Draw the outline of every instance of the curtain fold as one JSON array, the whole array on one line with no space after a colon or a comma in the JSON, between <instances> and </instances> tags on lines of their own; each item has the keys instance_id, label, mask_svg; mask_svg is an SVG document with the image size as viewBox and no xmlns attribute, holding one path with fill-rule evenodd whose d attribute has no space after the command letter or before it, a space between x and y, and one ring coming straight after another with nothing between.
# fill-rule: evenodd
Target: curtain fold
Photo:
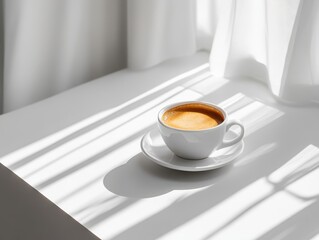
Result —
<instances>
[{"instance_id":1,"label":"curtain fold","mask_svg":"<svg viewBox=\"0 0 319 240\"><path fill-rule=\"evenodd\" d=\"M128 2L128 66L133 69L141 69L155 65L170 58L182 56L196 52L196 32L195 9L196 5L194 0L160 0L133 0Z\"/></svg>"},{"instance_id":2,"label":"curtain fold","mask_svg":"<svg viewBox=\"0 0 319 240\"><path fill-rule=\"evenodd\" d=\"M186 55L198 50L210 50L210 64L212 75L231 78L248 77L267 84L272 94L281 101L294 104L319 104L319 14L319 2L314 0L214 0L208 1L204 0L184 1L130 0L128 9L129 19L128 31L129 35L128 53L129 57L128 66L132 68L143 68L151 66L169 58Z\"/></svg>"},{"instance_id":3,"label":"curtain fold","mask_svg":"<svg viewBox=\"0 0 319 240\"><path fill-rule=\"evenodd\" d=\"M224 29L228 28L229 32L224 32L216 34L213 43L210 58L211 70L214 75L223 76L232 78L240 76L249 77L264 82L269 86L270 90L278 99L287 103L302 104L319 103L318 72L319 60L318 62L319 51L318 30L319 26L318 17L319 5L318 1L310 0L287 0L283 1L271 0L247 0L243 1L237 0L232 0L230 6L225 11L224 18L217 24Z\"/></svg>"},{"instance_id":4,"label":"curtain fold","mask_svg":"<svg viewBox=\"0 0 319 240\"><path fill-rule=\"evenodd\" d=\"M136 69L148 68L168 59L192 54L199 50L210 51L210 67L213 75L231 78L248 77L267 84L272 94L282 101L295 104L319 104L319 1L309 0L137 0L4 0L3 14L4 22L4 42L3 83L3 107L5 112L19 108L95 78L125 67Z\"/></svg>"}]
</instances>

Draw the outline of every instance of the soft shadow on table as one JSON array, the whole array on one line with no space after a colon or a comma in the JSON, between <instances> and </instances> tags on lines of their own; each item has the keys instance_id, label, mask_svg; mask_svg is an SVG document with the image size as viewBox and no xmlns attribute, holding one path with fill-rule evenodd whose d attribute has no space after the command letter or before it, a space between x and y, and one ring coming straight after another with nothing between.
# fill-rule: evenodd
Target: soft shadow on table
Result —
<instances>
[{"instance_id":1,"label":"soft shadow on table","mask_svg":"<svg viewBox=\"0 0 319 240\"><path fill-rule=\"evenodd\" d=\"M302 240L311 239L319 233L318 223L319 205L318 199L315 202L293 216L282 223L276 226L268 232L262 236L257 240L267 240L271 239L290 240Z\"/></svg>"},{"instance_id":2,"label":"soft shadow on table","mask_svg":"<svg viewBox=\"0 0 319 240\"><path fill-rule=\"evenodd\" d=\"M162 195L174 190L180 190L201 188L212 185L219 177L223 175L225 176L230 169L232 165L211 171L201 172L188 172L178 171L162 167L154 163L141 153L139 153L124 164L112 170L108 173L106 175L103 182L105 187L110 191L117 195L134 198L147 198Z\"/></svg>"},{"instance_id":3,"label":"soft shadow on table","mask_svg":"<svg viewBox=\"0 0 319 240\"><path fill-rule=\"evenodd\" d=\"M298 156L307 160L307 164L290 173L278 184L268 182L273 186L274 190L233 215L229 220L202 239L214 239L215 235L221 233L234 223L273 197L277 193L284 191L289 184L309 174L318 168L319 158L312 159L307 157L308 153L317 148L319 142L317 137L309 130L316 125L316 121L310 118L307 122L309 128L295 129L295 133L290 130L303 119L303 115L293 111L287 111L283 116L272 123L264 126L257 131L251 132L245 139L245 149L242 156L227 170L222 169L205 173L201 175L182 173L157 166L140 155L136 155L125 164L109 172L104 179L104 184L107 189L118 195L136 197L148 197L161 194L177 189L187 189L208 186L202 190L175 202L159 212L118 234L114 239L134 239L143 236L147 239L156 239L172 231L220 204L234 194L260 179L267 179L277 170L281 168L288 170L283 166ZM300 201L310 201L309 205L284 220L260 236L262 240L269 239L308 239L319 233L317 225L319 218L318 202L319 197L315 195L308 199L301 196L291 196ZM156 185L156 179L160 178L165 184ZM181 179L190 179L187 183L180 183ZM310 148L311 151L307 150L312 143L316 145ZM303 114L307 114L308 110L302 110ZM149 180L141 183L141 179ZM288 142L287 139L295 139ZM142 174L145 176L136 176Z\"/></svg>"}]
</instances>

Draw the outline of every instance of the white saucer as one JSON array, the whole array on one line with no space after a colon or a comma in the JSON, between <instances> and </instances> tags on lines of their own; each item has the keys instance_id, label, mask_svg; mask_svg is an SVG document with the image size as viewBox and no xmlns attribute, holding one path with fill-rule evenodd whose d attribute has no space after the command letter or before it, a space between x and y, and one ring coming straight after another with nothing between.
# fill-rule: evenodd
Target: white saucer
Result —
<instances>
[{"instance_id":1,"label":"white saucer","mask_svg":"<svg viewBox=\"0 0 319 240\"><path fill-rule=\"evenodd\" d=\"M242 152L244 148L244 142L242 141L232 146L218 150L214 152L207 158L200 160L196 160L184 159L177 156L171 152L165 144L158 130L154 129L149 132L145 134L141 141L141 148L144 154L148 157L154 162L162 166L173 169L177 170L193 172L210 170L222 167L230 163L238 157ZM238 135L233 132L229 131L226 137L230 139Z\"/></svg>"}]
</instances>

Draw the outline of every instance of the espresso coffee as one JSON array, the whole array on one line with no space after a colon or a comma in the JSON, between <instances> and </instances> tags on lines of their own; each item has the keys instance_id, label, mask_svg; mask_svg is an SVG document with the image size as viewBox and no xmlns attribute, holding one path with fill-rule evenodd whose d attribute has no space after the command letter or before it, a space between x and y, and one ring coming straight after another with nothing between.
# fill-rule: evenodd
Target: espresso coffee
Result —
<instances>
[{"instance_id":1,"label":"espresso coffee","mask_svg":"<svg viewBox=\"0 0 319 240\"><path fill-rule=\"evenodd\" d=\"M199 103L188 103L190 104L185 104L174 107L166 111L162 116L162 122L166 124L167 126L179 129L186 130L199 130L208 129L216 126L220 124L224 121L224 117L222 113L217 109L211 106Z\"/></svg>"}]
</instances>

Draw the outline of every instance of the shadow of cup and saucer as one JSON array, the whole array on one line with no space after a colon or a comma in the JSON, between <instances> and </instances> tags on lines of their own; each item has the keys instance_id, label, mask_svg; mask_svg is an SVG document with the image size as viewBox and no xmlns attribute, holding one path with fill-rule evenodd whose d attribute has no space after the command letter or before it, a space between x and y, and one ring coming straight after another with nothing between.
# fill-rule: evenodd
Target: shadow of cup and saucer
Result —
<instances>
[{"instance_id":1,"label":"shadow of cup and saucer","mask_svg":"<svg viewBox=\"0 0 319 240\"><path fill-rule=\"evenodd\" d=\"M244 134L244 127L239 122L232 120L228 120L227 113L221 108L213 104L197 102L184 102L171 105L164 108L158 113L158 128L147 133L141 140L141 148L144 155L140 153L133 157L126 163L110 171L105 177L103 182L105 187L110 191L121 196L137 198L145 198L157 196L167 193L174 190L196 189L212 185L221 175L225 175L230 167L232 162L242 153L244 146L242 139ZM184 107L186 111L193 111L202 115L205 114L217 114L223 120L213 127L197 130L184 130L173 128L162 122L162 117L164 113L178 107ZM234 125L238 125L241 129L239 135L229 130L229 128ZM178 157L184 155L184 158Z\"/></svg>"},{"instance_id":2,"label":"shadow of cup and saucer","mask_svg":"<svg viewBox=\"0 0 319 240\"><path fill-rule=\"evenodd\" d=\"M200 172L192 172L178 171L160 166L150 160L140 152L124 164L112 170L105 175L103 182L105 187L110 191L117 195L134 198L149 198L165 194L174 190L183 190L200 188L212 185L221 176L227 174L232 165L210 171Z\"/></svg>"}]
</instances>

